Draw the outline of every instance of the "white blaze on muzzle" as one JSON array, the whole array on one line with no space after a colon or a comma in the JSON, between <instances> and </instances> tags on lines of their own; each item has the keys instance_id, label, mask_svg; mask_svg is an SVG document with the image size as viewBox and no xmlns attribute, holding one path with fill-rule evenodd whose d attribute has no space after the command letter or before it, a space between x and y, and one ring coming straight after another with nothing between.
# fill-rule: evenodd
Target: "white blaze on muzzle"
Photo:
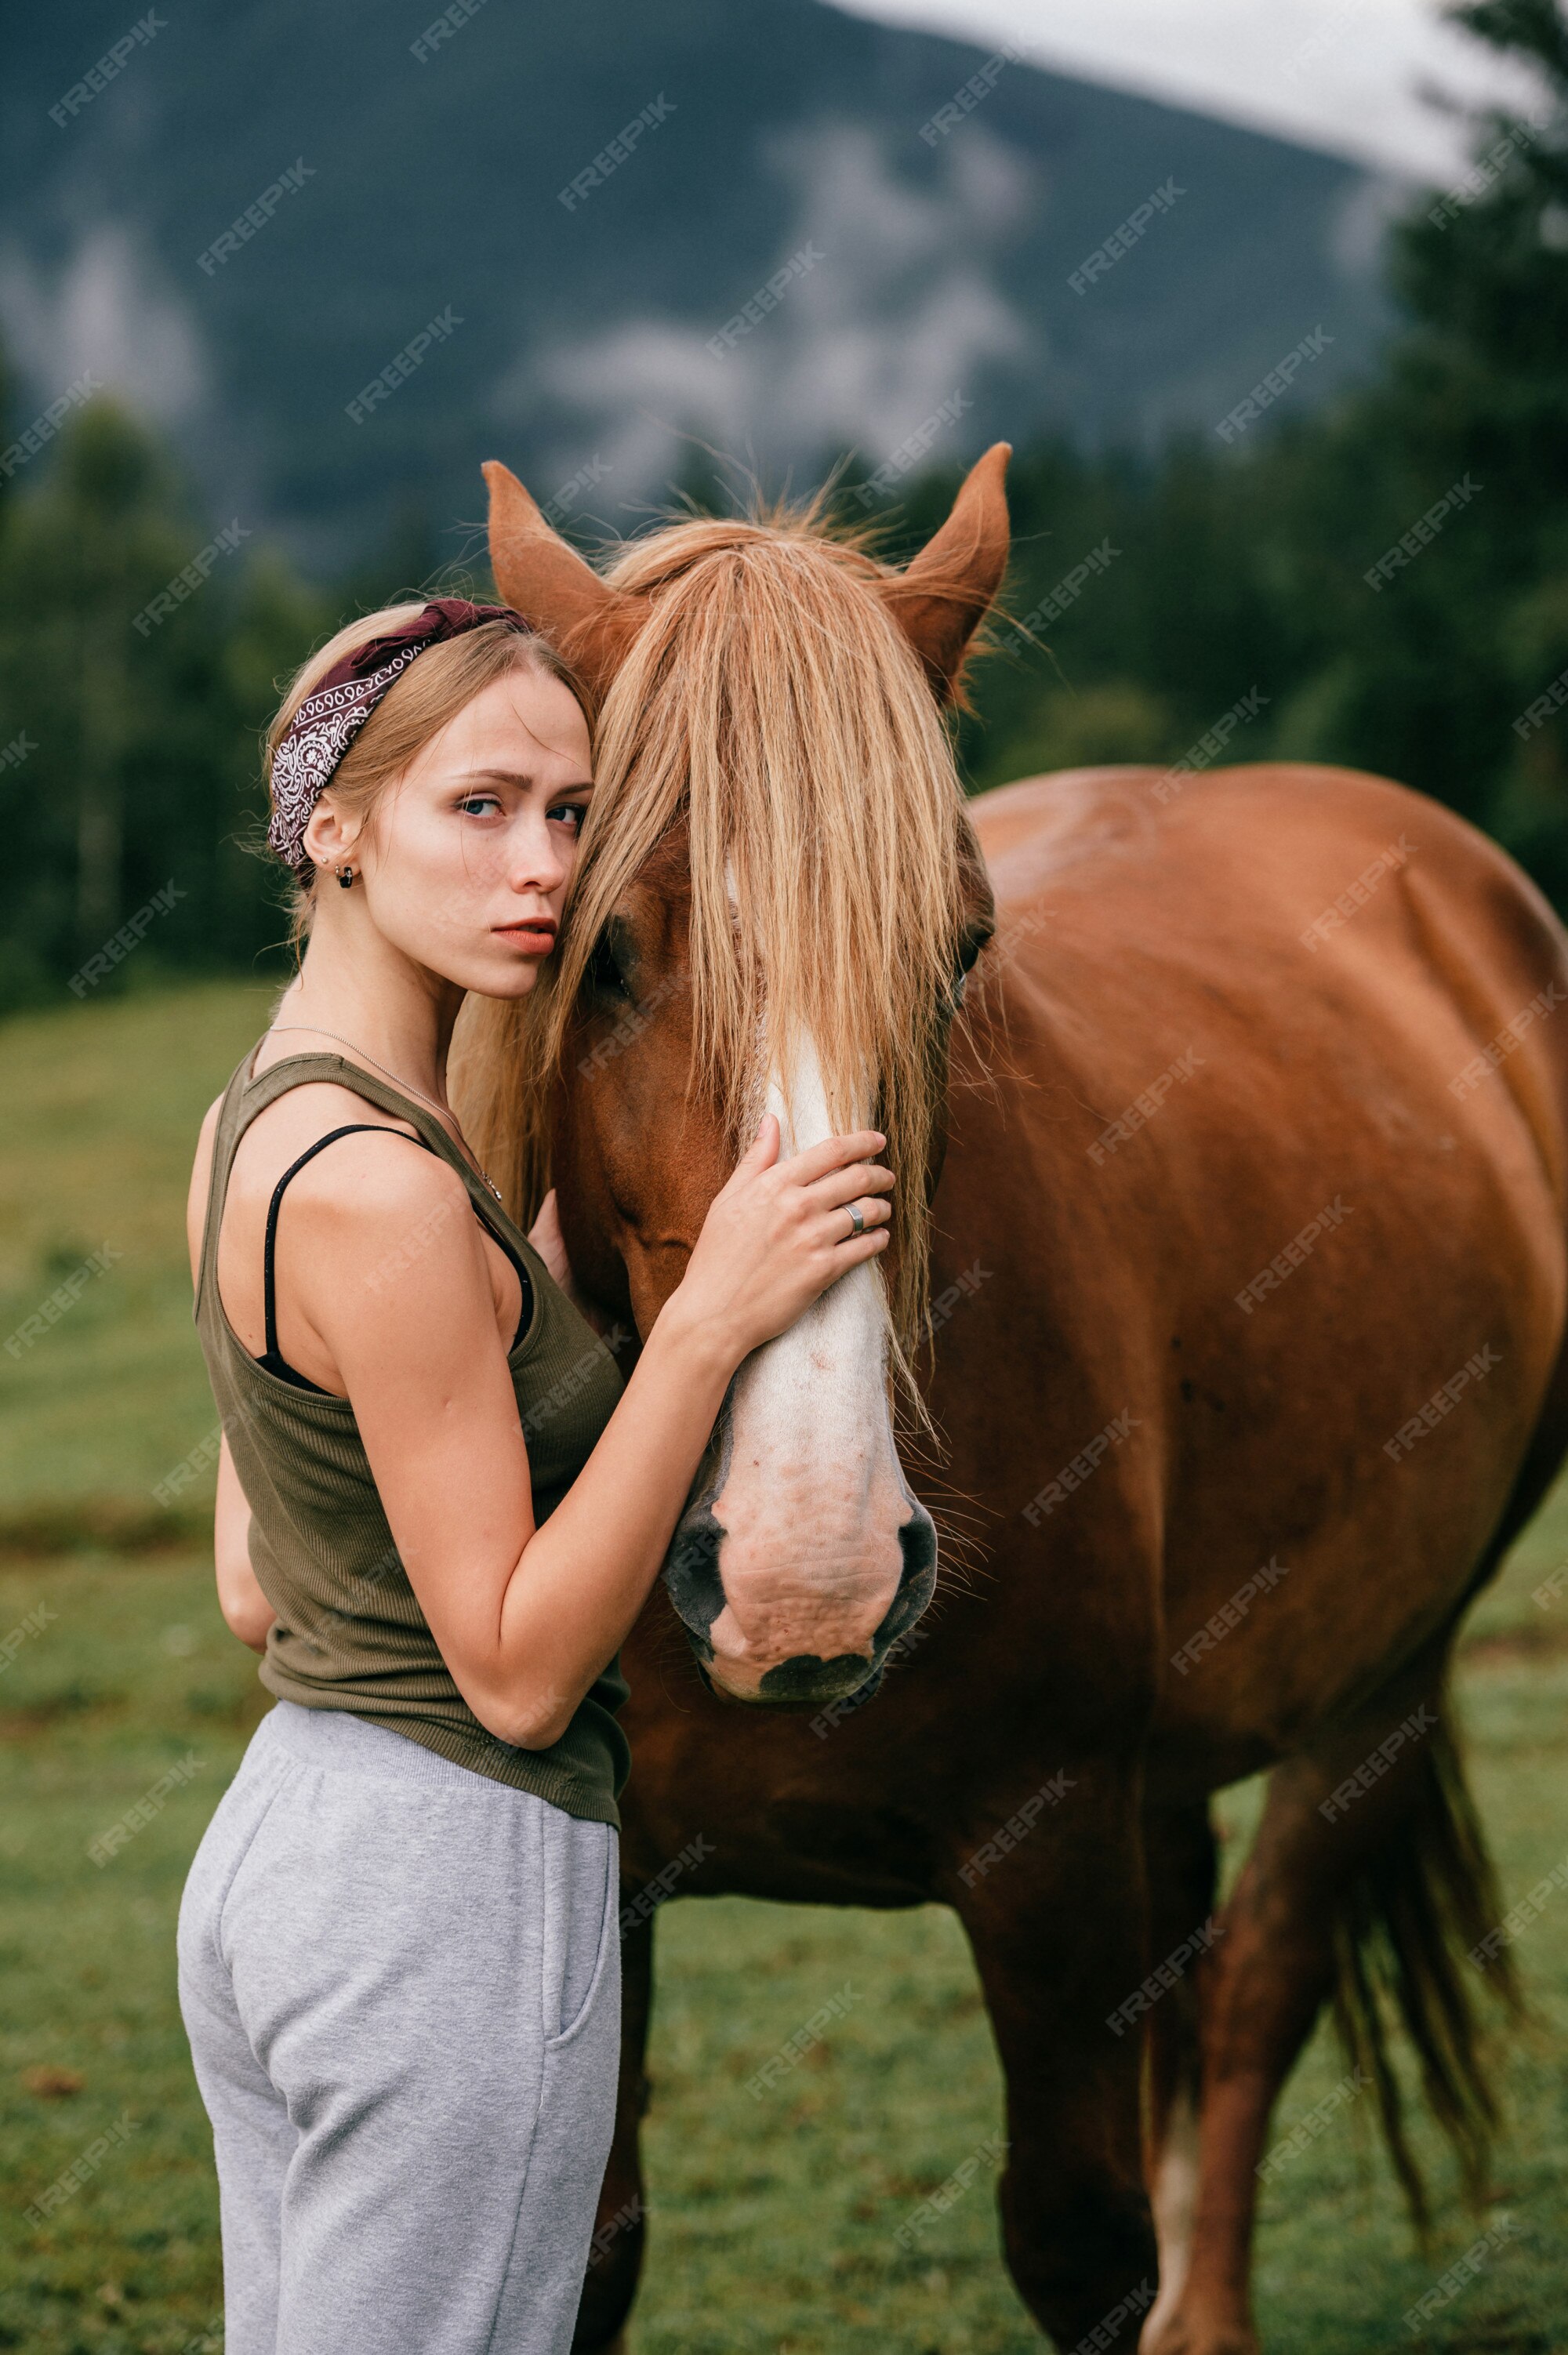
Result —
<instances>
[{"instance_id":1,"label":"white blaze on muzzle","mask_svg":"<svg viewBox=\"0 0 1568 2355\"><path fill-rule=\"evenodd\" d=\"M743 1698L817 1698L856 1689L929 1596L933 1553L927 1519L907 1488L895 1448L887 1391L888 1333L881 1285L873 1264L852 1267L786 1332L746 1359L732 1388L703 1504L715 1525L716 1608L707 1629L710 1673L725 1690ZM816 1052L807 1047L787 1098L776 1081L770 1084L766 1107L780 1118L783 1153L789 1156L833 1135ZM885 1626L911 1572L908 1612ZM834 1213L850 1233L848 1209Z\"/></svg>"}]
</instances>

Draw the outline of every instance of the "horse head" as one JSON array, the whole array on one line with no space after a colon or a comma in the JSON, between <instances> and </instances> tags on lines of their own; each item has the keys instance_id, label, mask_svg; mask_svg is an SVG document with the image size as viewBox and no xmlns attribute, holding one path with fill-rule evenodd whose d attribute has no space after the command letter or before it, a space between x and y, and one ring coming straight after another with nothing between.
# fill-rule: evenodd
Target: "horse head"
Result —
<instances>
[{"instance_id":1,"label":"horse head","mask_svg":"<svg viewBox=\"0 0 1568 2355\"><path fill-rule=\"evenodd\" d=\"M525 1204L553 1177L574 1272L588 1294L645 1332L680 1279L710 1202L764 1108L779 1114L786 1153L865 1123L883 1129L898 1182L891 1241L880 1264L858 1268L737 1372L665 1564L667 1589L712 1686L737 1700L819 1704L865 1687L927 1605L935 1584L936 1532L904 1476L894 1438L892 1399L924 1330L928 1211L943 1154L948 1028L966 971L992 930L991 897L957 779L943 709L1008 560L1003 444L973 468L943 528L901 573L800 514L760 523L693 518L634 540L603 578L554 532L505 467L489 465L491 555L501 595L560 649L594 710L596 783L558 961L522 1007L485 1007L472 1055L488 1152L508 1162Z\"/></svg>"}]
</instances>

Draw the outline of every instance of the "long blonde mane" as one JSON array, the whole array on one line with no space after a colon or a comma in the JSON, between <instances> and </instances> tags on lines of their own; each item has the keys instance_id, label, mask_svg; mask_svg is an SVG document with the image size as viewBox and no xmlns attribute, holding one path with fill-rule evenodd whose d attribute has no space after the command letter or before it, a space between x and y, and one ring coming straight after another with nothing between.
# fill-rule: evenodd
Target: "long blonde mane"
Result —
<instances>
[{"instance_id":1,"label":"long blonde mane","mask_svg":"<svg viewBox=\"0 0 1568 2355\"><path fill-rule=\"evenodd\" d=\"M754 1128L770 1068L789 1086L806 1040L815 1049L835 1127L847 1130L868 1119L888 1134L888 1161L898 1176L890 1305L895 1335L907 1352L924 1327L927 1260L923 1177L944 1064L944 1037L962 924L960 848L967 825L947 731L920 664L877 589L886 569L805 510L755 522L702 519L676 523L625 546L607 577L615 587L646 595L650 613L605 698L596 730L594 792L556 959L530 996L516 1005L470 1003L463 1060L464 1112L481 1152L528 1220L549 1182L547 1118L568 1020L596 938L627 887L673 826L688 823L691 865L690 964L695 1085L708 1095L736 1149Z\"/></svg>"}]
</instances>

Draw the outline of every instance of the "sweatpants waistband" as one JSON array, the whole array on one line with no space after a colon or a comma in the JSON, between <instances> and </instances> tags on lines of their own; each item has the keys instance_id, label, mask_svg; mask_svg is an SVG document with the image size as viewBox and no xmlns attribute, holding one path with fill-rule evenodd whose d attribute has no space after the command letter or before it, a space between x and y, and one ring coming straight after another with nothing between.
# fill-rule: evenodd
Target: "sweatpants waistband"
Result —
<instances>
[{"instance_id":1,"label":"sweatpants waistband","mask_svg":"<svg viewBox=\"0 0 1568 2355\"><path fill-rule=\"evenodd\" d=\"M539 1794L502 1783L440 1755L420 1742L343 1710L310 1708L279 1698L253 1736L245 1756L261 1760L280 1755L321 1768L426 1786L438 1785L563 1813Z\"/></svg>"}]
</instances>

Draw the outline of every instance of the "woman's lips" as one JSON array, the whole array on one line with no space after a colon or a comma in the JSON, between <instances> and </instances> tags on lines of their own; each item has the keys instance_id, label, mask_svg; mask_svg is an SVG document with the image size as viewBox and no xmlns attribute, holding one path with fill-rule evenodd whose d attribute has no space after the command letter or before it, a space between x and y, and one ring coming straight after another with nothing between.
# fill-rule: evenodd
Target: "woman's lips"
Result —
<instances>
[{"instance_id":1,"label":"woman's lips","mask_svg":"<svg viewBox=\"0 0 1568 2355\"><path fill-rule=\"evenodd\" d=\"M555 943L556 927L551 921L541 921L493 928L495 936L514 946L534 954L547 954Z\"/></svg>"}]
</instances>

